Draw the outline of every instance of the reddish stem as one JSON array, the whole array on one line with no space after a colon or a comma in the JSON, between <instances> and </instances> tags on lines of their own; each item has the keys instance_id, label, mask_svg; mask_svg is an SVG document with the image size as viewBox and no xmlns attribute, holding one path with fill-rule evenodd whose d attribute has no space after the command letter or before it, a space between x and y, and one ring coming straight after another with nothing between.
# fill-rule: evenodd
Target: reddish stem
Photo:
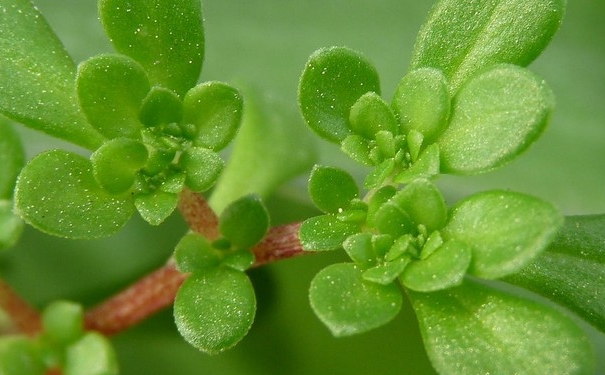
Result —
<instances>
[{"instance_id":1,"label":"reddish stem","mask_svg":"<svg viewBox=\"0 0 605 375\"><path fill-rule=\"evenodd\" d=\"M40 332L42 327L40 313L30 305L17 294L4 280L0 279L0 309L6 312L11 319L16 331L30 336L34 336Z\"/></svg>"},{"instance_id":2,"label":"reddish stem","mask_svg":"<svg viewBox=\"0 0 605 375\"><path fill-rule=\"evenodd\" d=\"M202 195L198 194L186 189L181 192L178 208L191 230L204 235L208 239L213 240L218 239L220 235L218 228L218 217L215 212L211 209L207 202Z\"/></svg>"}]
</instances>

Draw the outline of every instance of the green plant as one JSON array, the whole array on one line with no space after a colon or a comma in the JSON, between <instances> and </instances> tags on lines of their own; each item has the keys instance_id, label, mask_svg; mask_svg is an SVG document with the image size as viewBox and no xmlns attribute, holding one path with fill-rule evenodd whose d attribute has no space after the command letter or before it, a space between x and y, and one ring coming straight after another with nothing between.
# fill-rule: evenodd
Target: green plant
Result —
<instances>
[{"instance_id":1,"label":"green plant","mask_svg":"<svg viewBox=\"0 0 605 375\"><path fill-rule=\"evenodd\" d=\"M119 332L174 301L174 320L181 335L196 348L213 355L232 347L248 333L256 313L255 289L246 271L254 266L304 253L344 249L347 257L325 267L312 280L309 293L311 309L336 337L370 331L394 319L407 297L414 308L430 361L439 373L594 373L594 356L586 335L568 315L517 294L496 278L539 293L568 308L602 330L604 308L596 298L602 284L590 275L602 275L601 217L564 218L553 205L530 195L498 189L472 194L449 207L435 181L441 174L474 175L500 168L527 149L545 129L554 105L552 93L543 81L525 68L541 53L559 27L566 4L559 0L459 2L438 1L420 32L408 72L401 80L390 103L381 98L378 71L362 54L346 47L323 48L311 55L300 80L299 103L304 120L317 135L336 144L355 161L369 168L361 193L354 177L342 168L317 165L310 172L308 196L323 215L309 214L304 222L272 227L269 213L259 196L267 197L282 181L310 168L316 155L305 135L300 135L300 153L292 155L283 126L282 107L251 88L238 89L216 80L197 84L204 55L202 13L199 1L99 1L100 20L117 53L97 55L76 66L38 11L27 1L1 1L0 111L10 119L87 149L89 155L62 149L44 151L25 163L20 139L6 120L1 122L0 156L5 166L0 177L0 245L7 247L17 243L24 221L43 232L72 239L89 239L116 234L136 211L150 225L160 225L178 208L191 229L177 242L169 263L123 292L84 313L78 305L62 301L49 305L41 316L2 283L0 303L22 335L4 337L0 349L1 371L12 374L37 374L59 369L68 374L116 374L115 356L104 335ZM235 138L242 121L227 167L219 153ZM213 188L208 202L200 194Z\"/></svg>"}]
</instances>

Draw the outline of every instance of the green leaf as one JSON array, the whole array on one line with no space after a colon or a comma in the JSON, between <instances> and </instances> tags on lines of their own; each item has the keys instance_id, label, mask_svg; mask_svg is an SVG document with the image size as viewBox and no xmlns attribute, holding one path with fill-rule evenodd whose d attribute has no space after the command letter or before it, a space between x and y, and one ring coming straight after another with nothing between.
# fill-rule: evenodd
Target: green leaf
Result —
<instances>
[{"instance_id":1,"label":"green leaf","mask_svg":"<svg viewBox=\"0 0 605 375\"><path fill-rule=\"evenodd\" d=\"M202 192L207 190L215 184L224 168L224 162L218 154L211 150L199 147L190 147L183 152L179 160L179 164L186 173L185 185L195 192Z\"/></svg>"},{"instance_id":2,"label":"green leaf","mask_svg":"<svg viewBox=\"0 0 605 375\"><path fill-rule=\"evenodd\" d=\"M177 266L180 272L191 272L203 270L209 268L217 267L220 262L220 258L219 254L212 246L208 239L197 233L189 233L182 238L176 246L174 255Z\"/></svg>"},{"instance_id":3,"label":"green leaf","mask_svg":"<svg viewBox=\"0 0 605 375\"><path fill-rule=\"evenodd\" d=\"M97 184L92 172L92 166L89 160L75 153L59 150L53 150L38 155L25 166L17 182L15 193L16 209L24 220L41 231L57 236L71 238L96 238L110 235L121 229L132 215L134 208L130 195L117 196L108 193Z\"/></svg>"},{"instance_id":4,"label":"green leaf","mask_svg":"<svg viewBox=\"0 0 605 375\"><path fill-rule=\"evenodd\" d=\"M256 308L256 302L253 287L245 273L226 267L222 267L203 273L194 273L183 283L176 296L174 307L174 316L177 327L182 336L192 345L198 349L209 354L216 354L232 347L246 335L253 321Z\"/></svg>"},{"instance_id":5,"label":"green leaf","mask_svg":"<svg viewBox=\"0 0 605 375\"><path fill-rule=\"evenodd\" d=\"M117 375L119 371L115 353L108 339L97 332L88 332L78 341L67 348L66 359L64 370L65 375Z\"/></svg>"},{"instance_id":6,"label":"green leaf","mask_svg":"<svg viewBox=\"0 0 605 375\"><path fill-rule=\"evenodd\" d=\"M449 221L441 233L445 240L453 239L461 241L471 247L473 260L469 272L476 276L489 279L502 277L521 270L549 245L563 221L559 212L552 205L537 198L514 192L496 190L475 194L458 203L451 211Z\"/></svg>"},{"instance_id":7,"label":"green leaf","mask_svg":"<svg viewBox=\"0 0 605 375\"><path fill-rule=\"evenodd\" d=\"M530 290L548 298L568 308L579 315L600 330L605 333L605 299L601 298L605 287L605 246L603 240L603 233L605 233L605 215L591 215L566 217L564 225L549 248L539 256L530 264L519 272L509 276L505 280Z\"/></svg>"},{"instance_id":8,"label":"green leaf","mask_svg":"<svg viewBox=\"0 0 605 375\"><path fill-rule=\"evenodd\" d=\"M375 165L375 163L371 157L371 153L372 147L368 139L356 134L352 134L345 137L342 141L341 146L341 150L352 159L357 162L364 165L369 166Z\"/></svg>"},{"instance_id":9,"label":"green leaf","mask_svg":"<svg viewBox=\"0 0 605 375\"><path fill-rule=\"evenodd\" d=\"M0 5L0 61L0 113L29 127L90 149L96 149L104 138L93 128L88 123L78 106L74 87L75 65L58 39L40 13L30 1L26 0L3 1Z\"/></svg>"},{"instance_id":10,"label":"green leaf","mask_svg":"<svg viewBox=\"0 0 605 375\"><path fill-rule=\"evenodd\" d=\"M172 213L176 208L178 204L178 193L166 192L158 189L148 193L140 193L135 195L134 203L137 210L143 219L152 225L158 225L165 221Z\"/></svg>"},{"instance_id":11,"label":"green leaf","mask_svg":"<svg viewBox=\"0 0 605 375\"><path fill-rule=\"evenodd\" d=\"M385 160L379 164L366 177L364 181L364 187L367 189L373 189L385 184L387 180L392 174L395 169L395 160L391 158Z\"/></svg>"},{"instance_id":12,"label":"green leaf","mask_svg":"<svg viewBox=\"0 0 605 375\"><path fill-rule=\"evenodd\" d=\"M373 266L376 262L377 257L374 251L372 241L372 234L368 233L358 233L348 237L342 244L342 246L352 260L362 268L367 268Z\"/></svg>"},{"instance_id":13,"label":"green leaf","mask_svg":"<svg viewBox=\"0 0 605 375\"><path fill-rule=\"evenodd\" d=\"M353 105L350 110L349 119L351 130L357 134L369 139L375 138L376 133L380 131L386 131L393 134L398 134L398 124L396 119L388 104L375 92L368 92L360 97Z\"/></svg>"},{"instance_id":14,"label":"green leaf","mask_svg":"<svg viewBox=\"0 0 605 375\"><path fill-rule=\"evenodd\" d=\"M318 50L311 55L305 67L300 80L299 91L299 103L304 119L314 132L323 138L332 142L338 143L351 133L349 115L351 108L362 95L368 92L380 93L379 77L373 65L360 53L344 47L332 47Z\"/></svg>"},{"instance_id":15,"label":"green leaf","mask_svg":"<svg viewBox=\"0 0 605 375\"><path fill-rule=\"evenodd\" d=\"M406 268L410 262L410 257L400 257L398 259L381 264L366 270L363 272L362 276L364 280L376 283L383 285L388 285L392 283Z\"/></svg>"},{"instance_id":16,"label":"green leaf","mask_svg":"<svg viewBox=\"0 0 605 375\"><path fill-rule=\"evenodd\" d=\"M366 220L366 224L370 227L376 226L375 220L377 212L379 211L383 204L389 200L397 193L397 189L392 185L386 185L373 192L369 196L367 216Z\"/></svg>"},{"instance_id":17,"label":"green leaf","mask_svg":"<svg viewBox=\"0 0 605 375\"><path fill-rule=\"evenodd\" d=\"M450 93L455 93L465 80L487 67L499 63L509 63L525 66L532 62L544 49L560 26L565 7L565 0L486 0L461 2L456 0L442 0L436 4L419 33L414 49L411 65L411 70L423 67L431 67L439 69L444 72L450 84Z\"/></svg>"},{"instance_id":18,"label":"green leaf","mask_svg":"<svg viewBox=\"0 0 605 375\"><path fill-rule=\"evenodd\" d=\"M408 292L418 318L423 339L428 356L438 373L451 375L484 374L523 374L532 375L555 374L594 374L594 355L588 339L585 334L571 319L552 309L532 301L522 299L515 295L505 293L466 279L461 286L433 293Z\"/></svg>"},{"instance_id":19,"label":"green leaf","mask_svg":"<svg viewBox=\"0 0 605 375\"><path fill-rule=\"evenodd\" d=\"M126 138L114 138L104 144L92 154L90 159L92 164L94 177L101 187L110 193L115 194L119 194L128 190L133 186L139 170L145 166L148 158L147 148L142 143L138 141Z\"/></svg>"},{"instance_id":20,"label":"green leaf","mask_svg":"<svg viewBox=\"0 0 605 375\"><path fill-rule=\"evenodd\" d=\"M362 277L362 270L352 263L342 263L328 266L317 274L311 282L309 294L311 306L318 317L329 329L333 335L340 337L365 332L386 324L394 318L400 310L402 301L401 292L394 283L385 285L364 281Z\"/></svg>"},{"instance_id":21,"label":"green leaf","mask_svg":"<svg viewBox=\"0 0 605 375\"><path fill-rule=\"evenodd\" d=\"M224 257L221 263L222 265L242 272L247 270L253 265L255 261L255 257L253 253L246 249L241 249L236 251L235 251L228 254Z\"/></svg>"},{"instance_id":22,"label":"green leaf","mask_svg":"<svg viewBox=\"0 0 605 375\"><path fill-rule=\"evenodd\" d=\"M402 209L399 205L392 201L388 201L381 206L374 216L373 222L380 233L388 234L396 238L406 234L411 233L417 228L412 218L409 213Z\"/></svg>"},{"instance_id":23,"label":"green leaf","mask_svg":"<svg viewBox=\"0 0 605 375\"><path fill-rule=\"evenodd\" d=\"M11 247L16 244L20 237L23 230L23 220L13 212L13 201L0 199L0 250L2 250Z\"/></svg>"},{"instance_id":24,"label":"green leaf","mask_svg":"<svg viewBox=\"0 0 605 375\"><path fill-rule=\"evenodd\" d=\"M528 148L542 132L547 124L554 105L552 93L545 83L526 69L510 65L498 65L473 77L463 85L455 98L449 126L438 140L441 155L442 171L446 173L459 174L475 174L491 170L508 162Z\"/></svg>"},{"instance_id":25,"label":"green leaf","mask_svg":"<svg viewBox=\"0 0 605 375\"><path fill-rule=\"evenodd\" d=\"M302 224L299 231L299 237L303 248L307 251L326 251L340 249L343 243L349 236L359 232L359 225L338 220L334 215L324 215L307 219Z\"/></svg>"},{"instance_id":26,"label":"green leaf","mask_svg":"<svg viewBox=\"0 0 605 375\"><path fill-rule=\"evenodd\" d=\"M267 210L258 196L253 195L249 195L241 198L229 205L221 214L219 218L219 232L234 245L241 248L250 248L262 240L266 234L269 227L269 215Z\"/></svg>"},{"instance_id":27,"label":"green leaf","mask_svg":"<svg viewBox=\"0 0 605 375\"><path fill-rule=\"evenodd\" d=\"M181 121L183 114L183 105L179 97L171 90L162 87L154 86L143 100L139 114L139 121L148 127L155 127L163 124L178 123Z\"/></svg>"},{"instance_id":28,"label":"green leaf","mask_svg":"<svg viewBox=\"0 0 605 375\"><path fill-rule=\"evenodd\" d=\"M465 244L455 240L451 240L446 242L427 258L415 261L408 265L401 277L401 281L405 287L418 292L432 292L452 287L461 284L471 261L471 249Z\"/></svg>"},{"instance_id":29,"label":"green leaf","mask_svg":"<svg viewBox=\"0 0 605 375\"><path fill-rule=\"evenodd\" d=\"M158 85L172 90L182 97L186 91L196 84L202 66L204 51L204 32L202 22L201 3L196 0L131 0L126 3L122 0L99 0L100 17L106 32L116 50L134 59L144 67L153 85Z\"/></svg>"},{"instance_id":30,"label":"green leaf","mask_svg":"<svg viewBox=\"0 0 605 375\"><path fill-rule=\"evenodd\" d=\"M125 56L117 55L100 55L81 63L78 67L76 86L80 105L90 123L102 134L110 139L119 137L134 138L140 138L140 132L142 125L139 119L139 112L144 99L149 92L150 86L146 73L137 62Z\"/></svg>"},{"instance_id":31,"label":"green leaf","mask_svg":"<svg viewBox=\"0 0 605 375\"><path fill-rule=\"evenodd\" d=\"M25 162L25 153L20 138L9 123L2 118L0 118L0 147L0 164L2 168L0 171L0 199L8 199L12 197L16 179Z\"/></svg>"},{"instance_id":32,"label":"green leaf","mask_svg":"<svg viewBox=\"0 0 605 375\"><path fill-rule=\"evenodd\" d=\"M447 218L447 208L443 196L439 190L430 180L424 179L416 179L410 183L403 189L396 194L390 201L408 214L416 225L424 225L429 233L440 228L444 225Z\"/></svg>"},{"instance_id":33,"label":"green leaf","mask_svg":"<svg viewBox=\"0 0 605 375\"><path fill-rule=\"evenodd\" d=\"M14 336L4 336L0 338L0 374L13 375L41 375L45 374L46 369L32 340L26 337L13 335Z\"/></svg>"},{"instance_id":34,"label":"green leaf","mask_svg":"<svg viewBox=\"0 0 605 375\"><path fill-rule=\"evenodd\" d=\"M409 168L403 171L394 178L395 182L402 183L408 183L416 179L429 179L439 174L440 168L440 153L438 144L431 144L423 151Z\"/></svg>"},{"instance_id":35,"label":"green leaf","mask_svg":"<svg viewBox=\"0 0 605 375\"><path fill-rule=\"evenodd\" d=\"M426 143L432 143L436 138L447 126L447 121L450 111L450 96L445 76L440 70L432 68L421 68L410 72L402 78L394 95L392 105L403 129L404 134L408 134L413 129L421 133L424 137Z\"/></svg>"},{"instance_id":36,"label":"green leaf","mask_svg":"<svg viewBox=\"0 0 605 375\"><path fill-rule=\"evenodd\" d=\"M42 315L42 323L44 330L44 334L48 336L53 342L62 345L71 343L80 338L84 333L84 319L82 306L72 302L66 301L55 301L45 308Z\"/></svg>"},{"instance_id":37,"label":"green leaf","mask_svg":"<svg viewBox=\"0 0 605 375\"><path fill-rule=\"evenodd\" d=\"M353 199L358 197L359 193L359 189L353 177L345 171L340 168L316 165L311 172L309 179L308 188L310 197L313 202L318 208L327 213L337 213L341 212L349 207Z\"/></svg>"},{"instance_id":38,"label":"green leaf","mask_svg":"<svg viewBox=\"0 0 605 375\"><path fill-rule=\"evenodd\" d=\"M189 90L183 99L184 113L183 123L192 124L198 129L194 141L194 145L218 151L227 146L234 138L241 124L243 109L243 100L238 90L222 82L206 82Z\"/></svg>"}]
</instances>

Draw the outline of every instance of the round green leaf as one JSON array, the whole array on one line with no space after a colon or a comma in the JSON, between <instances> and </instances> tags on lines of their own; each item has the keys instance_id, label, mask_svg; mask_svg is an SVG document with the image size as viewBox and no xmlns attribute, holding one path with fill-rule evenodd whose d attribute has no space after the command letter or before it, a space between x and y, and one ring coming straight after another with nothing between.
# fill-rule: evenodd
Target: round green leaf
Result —
<instances>
[{"instance_id":1,"label":"round green leaf","mask_svg":"<svg viewBox=\"0 0 605 375\"><path fill-rule=\"evenodd\" d=\"M13 201L0 199L0 250L8 248L14 245L20 237L23 230L23 220L13 212Z\"/></svg>"},{"instance_id":2,"label":"round green leaf","mask_svg":"<svg viewBox=\"0 0 605 375\"><path fill-rule=\"evenodd\" d=\"M202 66L204 51L204 34L202 22L202 14L200 0L130 0L126 3L122 0L99 0L99 14L106 32L116 50L134 59L144 67L153 85L158 85L172 90L182 97L186 91L196 84Z\"/></svg>"},{"instance_id":3,"label":"round green leaf","mask_svg":"<svg viewBox=\"0 0 605 375\"><path fill-rule=\"evenodd\" d=\"M450 93L455 93L465 80L487 67L499 63L508 63L525 66L532 62L548 44L560 25L565 6L565 0L519 0L473 1L442 0L436 4L419 33L413 53L411 68L430 67L437 68L444 72L450 84Z\"/></svg>"},{"instance_id":4,"label":"round green leaf","mask_svg":"<svg viewBox=\"0 0 605 375\"><path fill-rule=\"evenodd\" d=\"M154 86L143 100L139 115L139 121L148 127L152 127L164 124L177 123L181 121L183 114L183 105L179 97L171 90L162 87Z\"/></svg>"},{"instance_id":5,"label":"round green leaf","mask_svg":"<svg viewBox=\"0 0 605 375\"><path fill-rule=\"evenodd\" d=\"M351 134L349 115L351 108L362 95L368 92L380 93L379 77L373 65L364 57L360 53L344 47L332 47L318 50L311 55L305 67L300 80L299 91L299 103L304 119L314 132L327 140L337 143L342 141L347 135Z\"/></svg>"},{"instance_id":6,"label":"round green leaf","mask_svg":"<svg viewBox=\"0 0 605 375\"><path fill-rule=\"evenodd\" d=\"M148 153L147 149L141 142L126 138L115 138L105 143L91 155L90 159L92 164L94 177L101 187L110 193L115 194L120 194L130 189L133 185L139 170L145 166L148 158Z\"/></svg>"},{"instance_id":7,"label":"round green leaf","mask_svg":"<svg viewBox=\"0 0 605 375\"><path fill-rule=\"evenodd\" d=\"M46 369L32 340L24 336L18 336L4 336L0 338L0 374L13 375L43 375Z\"/></svg>"},{"instance_id":8,"label":"round green leaf","mask_svg":"<svg viewBox=\"0 0 605 375\"><path fill-rule=\"evenodd\" d=\"M325 215L310 218L304 221L301 226L299 232L300 241L305 251L324 251L335 250L341 248L344 241L351 235L360 231L359 225L347 222L343 222L332 215Z\"/></svg>"},{"instance_id":9,"label":"round green leaf","mask_svg":"<svg viewBox=\"0 0 605 375\"><path fill-rule=\"evenodd\" d=\"M357 198L359 194L359 189L352 176L345 171L339 168L316 165L311 172L308 185L309 194L312 201L318 208L327 213L337 213L341 212L349 207L352 199Z\"/></svg>"},{"instance_id":10,"label":"round green leaf","mask_svg":"<svg viewBox=\"0 0 605 375\"><path fill-rule=\"evenodd\" d=\"M398 117L405 135L413 129L421 133L424 137L425 143L432 143L436 138L446 127L450 109L450 97L446 79L442 72L437 69L429 68L423 68L412 71L402 78L393 97L393 107Z\"/></svg>"},{"instance_id":11,"label":"round green leaf","mask_svg":"<svg viewBox=\"0 0 605 375\"><path fill-rule=\"evenodd\" d=\"M186 174L185 184L194 192L202 192L207 190L215 184L219 177L224 167L224 162L218 154L211 150L199 147L190 147L183 152L179 160L179 165L182 167Z\"/></svg>"},{"instance_id":12,"label":"round green leaf","mask_svg":"<svg viewBox=\"0 0 605 375\"><path fill-rule=\"evenodd\" d=\"M139 113L143 100L148 94L150 87L145 71L137 62L125 56L117 55L99 55L79 64L76 81L76 86L80 105L90 122L100 133L109 138L123 137L132 138L140 138L140 132L142 126L139 120Z\"/></svg>"},{"instance_id":13,"label":"round green leaf","mask_svg":"<svg viewBox=\"0 0 605 375\"><path fill-rule=\"evenodd\" d=\"M447 208L443 196L439 190L430 180L424 179L416 179L410 183L393 197L390 201L406 212L416 225L423 224L429 233L440 228L444 225L447 218Z\"/></svg>"},{"instance_id":14,"label":"round green leaf","mask_svg":"<svg viewBox=\"0 0 605 375\"><path fill-rule=\"evenodd\" d=\"M389 201L381 205L374 216L373 221L377 229L383 234L387 234L396 238L406 234L414 232L416 230L416 226L410 214L404 210L397 204L391 201Z\"/></svg>"},{"instance_id":15,"label":"round green leaf","mask_svg":"<svg viewBox=\"0 0 605 375\"><path fill-rule=\"evenodd\" d=\"M541 375L546 374L575 375L594 374L594 355L589 341L584 332L570 319L557 311L532 301L522 299L517 295L508 294L467 279L461 286L432 293L408 292L417 316L428 356L438 373L452 375L485 374L510 374Z\"/></svg>"},{"instance_id":16,"label":"round green leaf","mask_svg":"<svg viewBox=\"0 0 605 375\"><path fill-rule=\"evenodd\" d=\"M184 272L192 272L214 267L219 265L220 261L219 253L215 250L207 239L201 235L196 233L189 233L182 238L176 246L174 255L179 271Z\"/></svg>"},{"instance_id":17,"label":"round green leaf","mask_svg":"<svg viewBox=\"0 0 605 375\"><path fill-rule=\"evenodd\" d=\"M309 294L311 306L318 317L329 329L336 336L346 336L365 332L386 324L394 318L400 310L402 301L401 293L396 284L382 285L375 283L364 281L362 277L362 270L356 265L349 263L342 263L328 266L317 274L311 282Z\"/></svg>"},{"instance_id":18,"label":"round green leaf","mask_svg":"<svg viewBox=\"0 0 605 375\"><path fill-rule=\"evenodd\" d=\"M16 1L3 1L0 13L0 72L0 112L10 118L32 128L90 149L96 149L104 139L88 122L78 106L74 85L75 64L57 37L32 2L23 0Z\"/></svg>"},{"instance_id":19,"label":"round green leaf","mask_svg":"<svg viewBox=\"0 0 605 375\"><path fill-rule=\"evenodd\" d=\"M342 141L341 146L341 150L352 159L357 162L364 165L369 166L375 165L375 163L371 157L371 153L372 147L369 140L366 138L356 134L352 134L345 137Z\"/></svg>"},{"instance_id":20,"label":"round green leaf","mask_svg":"<svg viewBox=\"0 0 605 375\"><path fill-rule=\"evenodd\" d=\"M45 308L42 317L42 321L44 332L54 343L61 344L68 344L80 338L83 334L84 323L82 306L72 302L64 301L56 301Z\"/></svg>"},{"instance_id":21,"label":"round green leaf","mask_svg":"<svg viewBox=\"0 0 605 375\"><path fill-rule=\"evenodd\" d=\"M65 375L117 375L119 372L115 353L108 339L97 332L88 332L79 340L67 348L64 370Z\"/></svg>"},{"instance_id":22,"label":"round green leaf","mask_svg":"<svg viewBox=\"0 0 605 375\"><path fill-rule=\"evenodd\" d=\"M177 294L174 305L174 312L175 322L180 333L189 343L198 349L209 354L216 354L232 347L246 335L254 319L256 307L256 302L253 288L249 279L245 273L226 267L221 267L204 272L194 273L183 283Z\"/></svg>"},{"instance_id":23,"label":"round green leaf","mask_svg":"<svg viewBox=\"0 0 605 375\"><path fill-rule=\"evenodd\" d=\"M471 250L466 244L453 240L446 242L427 258L415 261L409 264L401 276L401 281L405 287L418 292L431 292L448 288L461 284L471 261Z\"/></svg>"},{"instance_id":24,"label":"round green leaf","mask_svg":"<svg viewBox=\"0 0 605 375\"><path fill-rule=\"evenodd\" d=\"M19 137L10 124L2 118L0 118L0 165L3 167L0 171L0 199L8 199L12 197L15 183L18 175L25 162L25 154Z\"/></svg>"},{"instance_id":25,"label":"round green leaf","mask_svg":"<svg viewBox=\"0 0 605 375\"><path fill-rule=\"evenodd\" d=\"M372 242L372 234L368 233L358 233L348 237L342 244L342 246L352 260L362 268L367 268L375 264L377 259Z\"/></svg>"},{"instance_id":26,"label":"round green leaf","mask_svg":"<svg viewBox=\"0 0 605 375\"><path fill-rule=\"evenodd\" d=\"M397 122L394 115L389 106L379 95L374 92L368 92L360 97L353 105L350 110L349 119L351 130L357 134L369 139L375 138L376 133L380 131L386 131L395 135L398 129Z\"/></svg>"},{"instance_id":27,"label":"round green leaf","mask_svg":"<svg viewBox=\"0 0 605 375\"><path fill-rule=\"evenodd\" d=\"M506 191L490 191L471 196L458 203L451 211L449 221L442 231L443 238L459 240L471 247L473 260L469 272L476 276L489 279L502 277L518 271L528 264L549 245L563 222L562 217L556 208L544 201L524 194Z\"/></svg>"},{"instance_id":28,"label":"round green leaf","mask_svg":"<svg viewBox=\"0 0 605 375\"><path fill-rule=\"evenodd\" d=\"M42 231L61 237L76 238L93 238L107 236L116 232L126 223L133 213L134 207L130 195L119 196L108 193L97 184L92 172L92 166L89 160L75 153L59 150L53 150L38 155L25 166L17 182L15 197L17 211L25 221Z\"/></svg>"},{"instance_id":29,"label":"round green leaf","mask_svg":"<svg viewBox=\"0 0 605 375\"><path fill-rule=\"evenodd\" d=\"M152 225L158 225L165 221L172 213L176 208L178 204L178 194L158 189L148 193L140 193L135 195L134 203L137 210L143 219Z\"/></svg>"},{"instance_id":30,"label":"round green leaf","mask_svg":"<svg viewBox=\"0 0 605 375\"><path fill-rule=\"evenodd\" d=\"M498 65L470 79L460 90L454 99L452 115L449 126L438 140L441 156L441 167L443 172L455 174L474 174L488 171L503 165L528 148L531 143L535 141L547 125L554 103L552 93L545 83L526 69L511 65Z\"/></svg>"},{"instance_id":31,"label":"round green leaf","mask_svg":"<svg viewBox=\"0 0 605 375\"><path fill-rule=\"evenodd\" d=\"M376 283L383 285L387 285L392 283L404 270L410 262L410 257L400 257L398 259L380 264L364 271L362 275L364 280Z\"/></svg>"},{"instance_id":32,"label":"round green leaf","mask_svg":"<svg viewBox=\"0 0 605 375\"><path fill-rule=\"evenodd\" d=\"M243 100L238 90L222 82L206 82L189 90L184 98L184 114L183 123L194 124L198 131L194 141L194 145L218 151L227 146L234 138L241 124L243 109Z\"/></svg>"},{"instance_id":33,"label":"round green leaf","mask_svg":"<svg viewBox=\"0 0 605 375\"><path fill-rule=\"evenodd\" d=\"M237 200L225 208L219 218L219 232L234 245L241 248L248 248L253 246L263 239L269 227L269 215L267 210L258 196L254 195L247 195Z\"/></svg>"}]
</instances>

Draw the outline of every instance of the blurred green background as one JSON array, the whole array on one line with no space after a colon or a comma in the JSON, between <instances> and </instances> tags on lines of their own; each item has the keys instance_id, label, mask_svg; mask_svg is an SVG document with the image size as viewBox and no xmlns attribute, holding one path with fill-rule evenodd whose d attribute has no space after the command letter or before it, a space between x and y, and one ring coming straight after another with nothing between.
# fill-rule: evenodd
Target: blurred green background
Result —
<instances>
[{"instance_id":1,"label":"blurred green background","mask_svg":"<svg viewBox=\"0 0 605 375\"><path fill-rule=\"evenodd\" d=\"M339 259L339 253L288 260L252 271L259 299L257 320L249 335L234 349L222 355L210 357L191 348L178 336L169 309L113 339L117 349L123 374L433 374L421 344L412 310L406 305L396 320L381 329L356 337L334 339L312 313L307 300L307 289L312 276L325 265ZM295 108L298 78L309 55L319 47L344 45L363 52L376 66L381 76L384 97L389 99L399 79L405 74L416 33L432 3L409 0L336 1L242 0L207 0L203 3L206 32L206 58L201 79L245 82L284 100L285 105ZM577 0L570 1L563 26L545 53L532 65L532 69L550 84L557 98L557 108L550 127L541 139L520 159L495 172L475 177L444 177L438 181L451 203L473 192L496 187L526 192L554 202L566 214L605 213L605 42L605 1ZM186 227L177 214L158 228L152 228L135 218L122 232L110 238L96 241L77 241L52 238L28 228L19 245L0 255L0 273L21 293L38 307L58 298L74 299L88 306L97 302L165 262ZM111 49L96 17L96 2L92 0L34 0L76 61ZM305 198L305 175L280 188L269 202L276 223L302 219L312 211ZM365 172L340 154L335 146L318 141L321 163L346 167L361 179ZM24 129L20 129L30 157L45 149L67 145ZM301 116L295 116L282 126L302 126ZM297 147L297 140L292 138L292 147Z\"/></svg>"}]
</instances>

